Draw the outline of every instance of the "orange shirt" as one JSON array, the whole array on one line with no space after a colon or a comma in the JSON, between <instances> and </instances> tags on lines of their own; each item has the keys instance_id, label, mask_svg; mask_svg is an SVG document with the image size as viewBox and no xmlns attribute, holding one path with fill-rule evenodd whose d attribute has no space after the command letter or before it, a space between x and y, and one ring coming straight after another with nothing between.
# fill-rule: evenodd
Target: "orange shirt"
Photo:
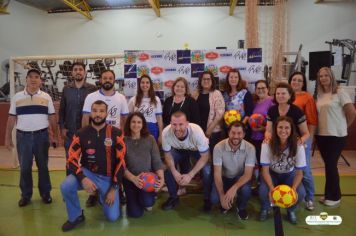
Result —
<instances>
[{"instance_id":1,"label":"orange shirt","mask_svg":"<svg viewBox=\"0 0 356 236\"><path fill-rule=\"evenodd\" d=\"M314 99L311 95L310 93L304 91L302 92L294 94L296 95L296 97L294 103L297 106L303 111L306 117L307 123L309 125L315 125L315 127L318 123L318 118L316 106Z\"/></svg>"}]
</instances>

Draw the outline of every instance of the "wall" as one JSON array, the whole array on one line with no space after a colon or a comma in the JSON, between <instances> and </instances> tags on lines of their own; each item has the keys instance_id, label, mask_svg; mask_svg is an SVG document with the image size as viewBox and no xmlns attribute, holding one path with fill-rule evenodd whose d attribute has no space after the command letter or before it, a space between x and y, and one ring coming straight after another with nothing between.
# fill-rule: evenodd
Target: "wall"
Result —
<instances>
[{"instance_id":1,"label":"wall","mask_svg":"<svg viewBox=\"0 0 356 236\"><path fill-rule=\"evenodd\" d=\"M161 9L161 18L156 17L152 9L136 9L105 11L96 11L92 13L94 20L88 21L81 15L76 13L50 14L12 0L9 7L10 15L0 15L0 64L6 59L12 56L38 55L111 53L120 52L125 49L173 49L182 48L186 41L192 49L206 49L218 46L226 46L230 48L237 48L237 41L244 38L244 7L237 7L234 16L228 16L228 7L180 8L167 8ZM307 60L309 51L327 50L328 46L323 42L335 38L347 38L356 39L356 14L356 4L351 2L339 3L316 4L309 0L288 0L287 5L289 20L290 50L297 50L301 42L303 46L303 55ZM270 33L262 28L272 23L271 7L262 7L260 21L262 27L261 36L270 35ZM261 47L268 47L270 41L262 38ZM4 72L0 70L0 85L5 79Z\"/></svg>"}]
</instances>

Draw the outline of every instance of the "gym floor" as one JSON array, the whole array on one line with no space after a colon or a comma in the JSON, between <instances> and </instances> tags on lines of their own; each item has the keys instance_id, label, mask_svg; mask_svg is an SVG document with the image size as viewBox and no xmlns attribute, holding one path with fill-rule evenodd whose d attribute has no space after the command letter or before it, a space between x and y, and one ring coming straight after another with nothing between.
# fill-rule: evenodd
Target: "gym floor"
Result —
<instances>
[{"instance_id":1,"label":"gym floor","mask_svg":"<svg viewBox=\"0 0 356 236\"><path fill-rule=\"evenodd\" d=\"M266 222L258 222L259 202L257 195L251 198L248 205L249 219L245 221L238 220L235 210L230 210L226 215L222 215L217 207L213 208L212 212L207 214L202 211L202 194L189 193L181 197L180 205L174 210L165 212L160 209L160 205L166 200L168 194L162 191L159 195L152 212L146 212L142 218L137 219L127 218L125 212L125 206L122 207L122 217L115 223L106 222L100 206L86 208L84 204L88 195L82 190L79 194L86 218L85 223L65 234L72 235L77 235L81 234L86 236L102 234L106 236L111 235L143 235L147 236L154 235L182 235L186 236L193 235L234 235L238 234L251 235L274 235L274 223L272 214ZM65 176L64 165L63 149L51 150L49 165L53 189L51 193L53 198L53 204L47 205L42 203L35 185L31 204L23 208L19 208L17 204L20 197L20 193L18 185L19 179L19 168L12 168L13 162L11 154L1 146L0 151L0 220L1 224L0 231L0 236L15 235L62 235L61 226L67 219L65 205L62 199L59 187ZM347 166L341 158L338 166L341 173L341 184L343 196L341 205L335 208L323 206L316 201L322 193L325 179L323 175L323 164L317 151L313 157L312 166L316 187L315 210L311 212L304 209L302 204L297 208L298 224L293 226L286 219L286 211L282 209L284 236L303 235L323 236L328 235L356 236L355 216L356 202L356 190L355 186L356 176L356 151L344 151L343 154L350 163L351 167ZM326 212L330 215L338 215L342 217L342 223L338 226L311 226L306 224L305 219L308 215L319 215L321 211ZM37 172L34 166L33 176L35 184L37 179Z\"/></svg>"}]
</instances>

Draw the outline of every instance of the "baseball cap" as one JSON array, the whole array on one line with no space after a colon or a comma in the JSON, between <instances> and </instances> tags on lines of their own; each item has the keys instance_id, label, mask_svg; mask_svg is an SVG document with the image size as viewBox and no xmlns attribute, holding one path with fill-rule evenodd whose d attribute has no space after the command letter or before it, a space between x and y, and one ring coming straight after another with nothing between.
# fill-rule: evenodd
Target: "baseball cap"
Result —
<instances>
[{"instance_id":1,"label":"baseball cap","mask_svg":"<svg viewBox=\"0 0 356 236\"><path fill-rule=\"evenodd\" d=\"M39 74L37 75L41 75L41 71L36 68L31 68L27 71L27 75L28 77L30 73L33 72Z\"/></svg>"}]
</instances>

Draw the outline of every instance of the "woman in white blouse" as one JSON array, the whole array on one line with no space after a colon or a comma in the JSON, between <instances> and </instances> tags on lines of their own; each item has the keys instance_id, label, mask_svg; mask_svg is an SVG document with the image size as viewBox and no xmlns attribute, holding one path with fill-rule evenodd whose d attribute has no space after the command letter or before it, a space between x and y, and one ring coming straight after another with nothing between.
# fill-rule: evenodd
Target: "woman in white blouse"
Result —
<instances>
[{"instance_id":1,"label":"woman in white blouse","mask_svg":"<svg viewBox=\"0 0 356 236\"><path fill-rule=\"evenodd\" d=\"M136 96L132 97L129 101L128 106L130 113L137 111L143 114L147 122L147 124L150 134L161 144L161 136L163 128L162 111L162 106L159 98L155 94L153 86L153 83L151 79L148 75L142 75L138 81L137 92Z\"/></svg>"},{"instance_id":2,"label":"woman in white blouse","mask_svg":"<svg viewBox=\"0 0 356 236\"><path fill-rule=\"evenodd\" d=\"M346 143L347 135L347 128L351 125L355 118L355 110L351 100L347 93L337 86L336 79L331 69L327 67L322 67L318 73L316 85L317 89L316 103L318 112L318 128L316 134L316 142L322 158L325 164L325 173L326 179L324 196L320 200L321 203L328 206L334 206L340 204L341 200L341 194L337 164L341 153Z\"/></svg>"}]
</instances>

